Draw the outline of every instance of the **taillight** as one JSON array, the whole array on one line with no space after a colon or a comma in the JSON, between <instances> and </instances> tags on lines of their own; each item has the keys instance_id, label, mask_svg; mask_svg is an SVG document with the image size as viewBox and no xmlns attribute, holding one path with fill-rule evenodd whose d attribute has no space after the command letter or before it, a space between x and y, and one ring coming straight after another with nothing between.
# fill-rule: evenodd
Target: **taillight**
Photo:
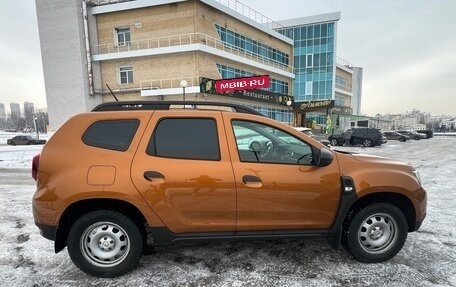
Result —
<instances>
[{"instance_id":1,"label":"taillight","mask_svg":"<svg viewBox=\"0 0 456 287\"><path fill-rule=\"evenodd\" d=\"M40 154L38 154L34 156L32 162L32 176L35 181L37 181L37 177L39 165Z\"/></svg>"}]
</instances>

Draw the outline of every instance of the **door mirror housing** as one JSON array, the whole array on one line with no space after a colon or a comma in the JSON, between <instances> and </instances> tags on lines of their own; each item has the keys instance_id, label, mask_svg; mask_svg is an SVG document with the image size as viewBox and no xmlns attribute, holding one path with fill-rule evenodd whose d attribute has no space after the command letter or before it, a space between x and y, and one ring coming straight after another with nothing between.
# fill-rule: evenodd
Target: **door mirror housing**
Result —
<instances>
[{"instance_id":1,"label":"door mirror housing","mask_svg":"<svg viewBox=\"0 0 456 287\"><path fill-rule=\"evenodd\" d=\"M334 157L332 153L329 149L324 147L320 149L318 158L317 159L317 166L322 167L326 166L332 163Z\"/></svg>"}]
</instances>

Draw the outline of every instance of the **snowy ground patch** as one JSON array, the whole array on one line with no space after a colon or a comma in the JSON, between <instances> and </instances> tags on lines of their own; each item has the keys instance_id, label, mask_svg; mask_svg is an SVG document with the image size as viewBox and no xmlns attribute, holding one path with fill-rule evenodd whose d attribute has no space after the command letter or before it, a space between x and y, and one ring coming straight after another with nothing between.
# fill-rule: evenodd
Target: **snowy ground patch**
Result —
<instances>
[{"instance_id":1,"label":"snowy ground patch","mask_svg":"<svg viewBox=\"0 0 456 287\"><path fill-rule=\"evenodd\" d=\"M42 146L12 147L0 144L0 192L3 200L0 209L0 282L12 287L27 286L240 286L450 286L456 286L456 235L453 227L456 216L456 137L447 137L401 143L392 141L376 148L348 147L335 147L339 149L384 156L410 163L420 171L424 187L428 193L428 214L419 232L410 233L402 251L390 261L380 264L365 264L355 261L344 249L334 250L322 238L277 241L225 242L200 242L159 247L141 259L140 266L125 276L113 279L101 279L88 276L77 269L70 260L66 249L55 255L53 251L53 243L41 237L34 224L31 208L31 198L34 191L34 182L31 178L29 168L32 156L40 151Z\"/></svg>"}]
</instances>

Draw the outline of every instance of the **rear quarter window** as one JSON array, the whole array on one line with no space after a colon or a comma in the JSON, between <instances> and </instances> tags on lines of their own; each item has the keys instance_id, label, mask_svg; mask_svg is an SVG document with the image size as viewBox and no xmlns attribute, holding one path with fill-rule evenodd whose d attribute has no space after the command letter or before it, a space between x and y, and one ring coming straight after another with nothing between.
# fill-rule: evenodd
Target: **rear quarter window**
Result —
<instances>
[{"instance_id":1,"label":"rear quarter window","mask_svg":"<svg viewBox=\"0 0 456 287\"><path fill-rule=\"evenodd\" d=\"M128 149L140 123L139 119L122 119L120 120L104 120L93 123L85 132L82 137L82 141L87 145L100 148L119 151L125 151Z\"/></svg>"}]
</instances>

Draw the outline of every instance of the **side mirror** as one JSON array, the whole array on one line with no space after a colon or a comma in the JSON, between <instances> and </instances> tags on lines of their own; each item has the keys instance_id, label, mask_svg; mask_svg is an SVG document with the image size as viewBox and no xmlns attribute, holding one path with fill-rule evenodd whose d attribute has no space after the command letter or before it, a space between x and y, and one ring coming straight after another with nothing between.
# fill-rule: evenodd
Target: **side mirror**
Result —
<instances>
[{"instance_id":1,"label":"side mirror","mask_svg":"<svg viewBox=\"0 0 456 287\"><path fill-rule=\"evenodd\" d=\"M327 148L322 148L319 153L319 156L317 162L317 166L322 167L329 165L333 160L334 157L331 151Z\"/></svg>"}]
</instances>

